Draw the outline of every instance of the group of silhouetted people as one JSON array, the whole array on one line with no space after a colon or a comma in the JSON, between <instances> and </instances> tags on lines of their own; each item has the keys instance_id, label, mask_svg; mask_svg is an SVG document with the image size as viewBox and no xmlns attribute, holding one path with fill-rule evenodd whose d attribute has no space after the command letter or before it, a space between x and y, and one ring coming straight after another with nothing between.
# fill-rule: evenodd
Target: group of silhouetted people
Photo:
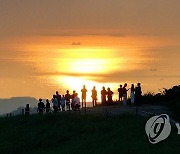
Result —
<instances>
[{"instance_id":1,"label":"group of silhouetted people","mask_svg":"<svg viewBox=\"0 0 180 154\"><path fill-rule=\"evenodd\" d=\"M81 90L82 96L81 105L80 102L80 98L78 97L78 93L74 90L72 94L69 93L69 90L67 90L65 95L60 95L57 90L56 93L55 95L54 93L52 100L51 99L53 110L54 112L65 111L65 108L70 111L70 108L75 111L79 111L81 106L86 108L86 102L87 92L88 92L85 85L84 84L82 89ZM127 93L130 89L131 92L130 93L131 103L133 104L140 105L141 103L141 96L142 92L141 89L141 85L139 82L135 88L133 83L131 86L131 88L127 89L127 83L125 83L123 87L121 84L120 86L117 91L118 91L119 95L119 102L123 102L123 105L127 105ZM110 88L105 89L105 87L102 87L101 94L101 104L104 105L109 105L113 104L113 100L112 98L114 93L113 92ZM39 99L38 107L38 111L41 115L45 110L47 114L48 113L51 112L51 107L50 102L47 98L46 103L45 105L42 100L43 99ZM91 91L92 95L91 94L92 100L92 105L93 107L97 106L97 91L95 85Z\"/></svg>"},{"instance_id":2,"label":"group of silhouetted people","mask_svg":"<svg viewBox=\"0 0 180 154\"><path fill-rule=\"evenodd\" d=\"M134 87L134 84L131 85L131 88L127 89L127 83L125 83L123 87L123 85L120 85L120 86L117 91L118 91L119 95L119 102L123 102L123 105L127 105L127 93L130 89L131 90L130 94L131 104L133 104L140 105L141 103L141 97L142 93L141 88L141 84L139 83L137 83L137 87ZM101 91L101 101L102 105L109 105L113 104L113 101L112 97L114 93L113 92L110 88L105 89L105 87L103 87Z\"/></svg>"},{"instance_id":3,"label":"group of silhouetted people","mask_svg":"<svg viewBox=\"0 0 180 154\"><path fill-rule=\"evenodd\" d=\"M139 104L141 104L141 94L142 96L141 84L139 83L138 82L136 87L135 88L133 83L131 86L131 88L127 89L127 83L125 83L124 86L120 85L120 87L118 89L119 97L119 101L124 103L123 104L123 105L127 105L127 93L130 89L130 94L131 104L141 105Z\"/></svg>"},{"instance_id":4,"label":"group of silhouetted people","mask_svg":"<svg viewBox=\"0 0 180 154\"><path fill-rule=\"evenodd\" d=\"M101 94L101 101L102 105L111 105L113 103L113 99L112 98L114 93L112 92L110 88L107 88L107 92L105 88L106 87L102 87Z\"/></svg>"},{"instance_id":5,"label":"group of silhouetted people","mask_svg":"<svg viewBox=\"0 0 180 154\"><path fill-rule=\"evenodd\" d=\"M73 110L79 110L80 108L80 98L79 98L77 93L74 90L72 95L70 95L68 90L67 90L65 95L60 95L57 90L55 95L54 93L52 100L51 99L53 110L54 112L65 111L65 106L67 107L70 112L70 105ZM45 110L47 114L48 113L51 112L51 107L50 103L48 99L46 100L46 104L43 103L42 99L39 99L38 108L38 112L42 115Z\"/></svg>"},{"instance_id":6,"label":"group of silhouetted people","mask_svg":"<svg viewBox=\"0 0 180 154\"><path fill-rule=\"evenodd\" d=\"M93 107L96 106L97 106L97 91L95 85L91 91L92 93L91 98L92 96L92 103ZM83 89L81 89L82 95L82 109L84 106L84 104L86 108L86 96L87 90L85 86L86 85L83 85Z\"/></svg>"}]
</instances>

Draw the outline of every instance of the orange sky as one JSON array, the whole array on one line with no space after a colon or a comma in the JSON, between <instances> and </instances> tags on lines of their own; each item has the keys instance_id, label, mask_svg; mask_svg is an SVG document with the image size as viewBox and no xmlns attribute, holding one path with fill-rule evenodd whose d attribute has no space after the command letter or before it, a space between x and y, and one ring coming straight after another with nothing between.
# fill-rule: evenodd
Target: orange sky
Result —
<instances>
[{"instance_id":1,"label":"orange sky","mask_svg":"<svg viewBox=\"0 0 180 154\"><path fill-rule=\"evenodd\" d=\"M116 90L119 83L128 82L129 84L143 81L144 91L153 91L157 92L164 87L169 87L175 84L179 84L180 70L180 64L179 60L180 52L180 20L178 20L180 16L180 0L174 0L170 1L166 0L139 0L135 1L129 0L116 0L112 1L106 0L75 0L60 1L58 0L33 0L29 1L13 0L0 0L0 63L0 86L3 87L0 97L22 96L45 97L50 97L57 89L63 93L68 87L72 90L75 88L80 89L83 83L87 84L90 88L96 83L99 89L104 85L108 86ZM62 86L63 82L66 85Z\"/></svg>"}]
</instances>

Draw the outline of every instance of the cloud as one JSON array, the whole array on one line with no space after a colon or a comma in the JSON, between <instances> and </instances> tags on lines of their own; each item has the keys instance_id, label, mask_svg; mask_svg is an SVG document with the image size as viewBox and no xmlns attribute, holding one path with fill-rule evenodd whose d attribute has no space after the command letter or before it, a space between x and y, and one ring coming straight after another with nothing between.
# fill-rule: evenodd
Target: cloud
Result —
<instances>
[{"instance_id":1,"label":"cloud","mask_svg":"<svg viewBox=\"0 0 180 154\"><path fill-rule=\"evenodd\" d=\"M128 34L115 32L113 33L109 32L111 33L105 32L100 32L102 33L94 32L74 32L68 33L64 32L60 33L56 32L58 33L49 33L43 32L45 33L40 33L37 35L43 36L62 37L68 37L83 36L105 36L120 37L124 37L128 36Z\"/></svg>"},{"instance_id":2,"label":"cloud","mask_svg":"<svg viewBox=\"0 0 180 154\"><path fill-rule=\"evenodd\" d=\"M157 69L151 68L150 71L155 72L157 71Z\"/></svg>"},{"instance_id":3,"label":"cloud","mask_svg":"<svg viewBox=\"0 0 180 154\"><path fill-rule=\"evenodd\" d=\"M128 80L137 79L139 80L143 78L176 78L180 77L180 75L160 75L152 74L152 71L148 70L134 70L130 71L117 71L110 73L106 73L102 74L98 73L83 73L79 72L77 73L73 73L55 72L51 72L37 73L33 75L38 76L62 76L79 77L87 77L95 81L103 83L106 82L119 82L123 80Z\"/></svg>"}]
</instances>

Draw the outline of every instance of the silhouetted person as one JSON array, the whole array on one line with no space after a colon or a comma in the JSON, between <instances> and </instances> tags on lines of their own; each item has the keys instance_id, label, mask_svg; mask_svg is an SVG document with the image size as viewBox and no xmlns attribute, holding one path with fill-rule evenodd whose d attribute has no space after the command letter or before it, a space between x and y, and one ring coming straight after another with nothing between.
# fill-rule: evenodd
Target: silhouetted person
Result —
<instances>
[{"instance_id":1,"label":"silhouetted person","mask_svg":"<svg viewBox=\"0 0 180 154\"><path fill-rule=\"evenodd\" d=\"M45 107L44 102L43 104L42 99L39 99L38 108L38 110L39 114L43 114L44 109Z\"/></svg>"},{"instance_id":2,"label":"silhouetted person","mask_svg":"<svg viewBox=\"0 0 180 154\"><path fill-rule=\"evenodd\" d=\"M123 98L122 100L123 96L123 89L121 84L119 89L118 87L119 99L119 101L122 102Z\"/></svg>"},{"instance_id":3,"label":"silhouetted person","mask_svg":"<svg viewBox=\"0 0 180 154\"><path fill-rule=\"evenodd\" d=\"M74 99L76 96L76 91L74 90L72 95L71 96L72 101L71 104L71 108L74 108Z\"/></svg>"},{"instance_id":4,"label":"silhouetted person","mask_svg":"<svg viewBox=\"0 0 180 154\"><path fill-rule=\"evenodd\" d=\"M132 84L131 87L131 104L134 104L135 100L135 91L134 84Z\"/></svg>"},{"instance_id":5,"label":"silhouetted person","mask_svg":"<svg viewBox=\"0 0 180 154\"><path fill-rule=\"evenodd\" d=\"M58 91L56 91L56 97L58 101L58 110L60 110L61 100L61 94L60 96Z\"/></svg>"},{"instance_id":6,"label":"silhouetted person","mask_svg":"<svg viewBox=\"0 0 180 154\"><path fill-rule=\"evenodd\" d=\"M86 108L86 96L87 90L85 86L86 85L83 85L83 89L81 89L82 95L82 107L83 109L83 105L84 103Z\"/></svg>"},{"instance_id":7,"label":"silhouetted person","mask_svg":"<svg viewBox=\"0 0 180 154\"><path fill-rule=\"evenodd\" d=\"M113 93L110 89L109 87L107 90L108 105L111 105L113 102L112 98L113 94Z\"/></svg>"},{"instance_id":8,"label":"silhouetted person","mask_svg":"<svg viewBox=\"0 0 180 154\"><path fill-rule=\"evenodd\" d=\"M101 94L101 99L102 105L105 105L106 104L106 100L107 90L106 92L105 87L102 87Z\"/></svg>"},{"instance_id":9,"label":"silhouetted person","mask_svg":"<svg viewBox=\"0 0 180 154\"><path fill-rule=\"evenodd\" d=\"M123 105L127 105L127 91L130 89L126 89L127 85L127 83L125 83L123 89Z\"/></svg>"},{"instance_id":10,"label":"silhouetted person","mask_svg":"<svg viewBox=\"0 0 180 154\"><path fill-rule=\"evenodd\" d=\"M67 108L68 106L69 112L70 110L70 104L71 94L70 96L68 89L66 92L65 99Z\"/></svg>"},{"instance_id":11,"label":"silhouetted person","mask_svg":"<svg viewBox=\"0 0 180 154\"><path fill-rule=\"evenodd\" d=\"M25 115L29 115L30 109L29 104L26 104L25 111Z\"/></svg>"},{"instance_id":12,"label":"silhouetted person","mask_svg":"<svg viewBox=\"0 0 180 154\"><path fill-rule=\"evenodd\" d=\"M78 97L78 93L75 94L74 103L74 108L73 108L76 112L77 110L80 111L80 98Z\"/></svg>"},{"instance_id":13,"label":"silhouetted person","mask_svg":"<svg viewBox=\"0 0 180 154\"><path fill-rule=\"evenodd\" d=\"M58 100L56 96L57 95L53 95L52 101L53 105L54 112L58 112Z\"/></svg>"},{"instance_id":14,"label":"silhouetted person","mask_svg":"<svg viewBox=\"0 0 180 154\"><path fill-rule=\"evenodd\" d=\"M93 107L96 106L97 106L97 91L95 85L92 90L92 94L91 98L92 96L92 101Z\"/></svg>"},{"instance_id":15,"label":"silhouetted person","mask_svg":"<svg viewBox=\"0 0 180 154\"><path fill-rule=\"evenodd\" d=\"M61 100L61 105L62 111L65 111L65 97L66 96L62 95Z\"/></svg>"},{"instance_id":16,"label":"silhouetted person","mask_svg":"<svg viewBox=\"0 0 180 154\"><path fill-rule=\"evenodd\" d=\"M135 89L135 102L137 106L141 105L141 100L142 94L141 85L142 84L138 83L136 88Z\"/></svg>"},{"instance_id":17,"label":"silhouetted person","mask_svg":"<svg viewBox=\"0 0 180 154\"><path fill-rule=\"evenodd\" d=\"M46 99L46 113L49 113L50 111L50 103L48 99Z\"/></svg>"}]
</instances>

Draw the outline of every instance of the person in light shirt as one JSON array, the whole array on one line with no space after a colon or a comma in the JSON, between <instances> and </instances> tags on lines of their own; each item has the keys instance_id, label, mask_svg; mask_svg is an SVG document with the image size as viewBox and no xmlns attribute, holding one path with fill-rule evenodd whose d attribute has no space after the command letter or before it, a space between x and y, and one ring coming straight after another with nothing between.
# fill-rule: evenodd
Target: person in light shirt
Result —
<instances>
[{"instance_id":1,"label":"person in light shirt","mask_svg":"<svg viewBox=\"0 0 180 154\"><path fill-rule=\"evenodd\" d=\"M78 93L75 94L74 103L74 109L76 110L80 110L80 98L78 97Z\"/></svg>"}]
</instances>

